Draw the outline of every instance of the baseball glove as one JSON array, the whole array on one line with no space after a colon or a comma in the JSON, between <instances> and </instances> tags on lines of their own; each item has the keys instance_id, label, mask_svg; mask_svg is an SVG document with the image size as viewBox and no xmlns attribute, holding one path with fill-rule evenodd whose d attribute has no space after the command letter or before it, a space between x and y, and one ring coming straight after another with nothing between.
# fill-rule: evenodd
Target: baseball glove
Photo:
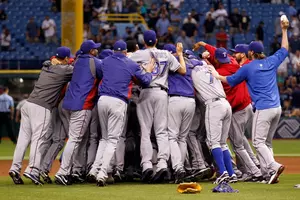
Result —
<instances>
[{"instance_id":1,"label":"baseball glove","mask_svg":"<svg viewBox=\"0 0 300 200\"><path fill-rule=\"evenodd\" d=\"M182 183L178 185L177 190L178 192L182 194L185 193L201 193L199 192L203 189L202 188L198 183L194 182L189 182L191 183Z\"/></svg>"}]
</instances>

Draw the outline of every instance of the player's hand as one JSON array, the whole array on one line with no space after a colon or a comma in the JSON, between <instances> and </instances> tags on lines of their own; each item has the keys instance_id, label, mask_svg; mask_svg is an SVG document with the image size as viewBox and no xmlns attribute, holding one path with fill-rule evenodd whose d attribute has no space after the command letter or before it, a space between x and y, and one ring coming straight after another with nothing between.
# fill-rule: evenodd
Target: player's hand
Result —
<instances>
[{"instance_id":1,"label":"player's hand","mask_svg":"<svg viewBox=\"0 0 300 200\"><path fill-rule=\"evenodd\" d=\"M285 16L287 15L282 15L280 19L281 21L281 27L283 30L287 30L289 26L289 21L287 17Z\"/></svg>"},{"instance_id":2,"label":"player's hand","mask_svg":"<svg viewBox=\"0 0 300 200\"><path fill-rule=\"evenodd\" d=\"M183 47L182 43L177 43L176 47L176 51L178 55L179 56L183 55Z\"/></svg>"},{"instance_id":3,"label":"player's hand","mask_svg":"<svg viewBox=\"0 0 300 200\"><path fill-rule=\"evenodd\" d=\"M144 68L146 72L150 73L154 70L156 63L155 64L155 59L152 57L149 63L147 65L146 64Z\"/></svg>"},{"instance_id":4,"label":"player's hand","mask_svg":"<svg viewBox=\"0 0 300 200\"><path fill-rule=\"evenodd\" d=\"M209 72L216 78L218 79L219 75L219 73L215 70L214 66L210 65L208 65Z\"/></svg>"},{"instance_id":5,"label":"player's hand","mask_svg":"<svg viewBox=\"0 0 300 200\"><path fill-rule=\"evenodd\" d=\"M194 43L193 50L193 51L197 51L201 46L205 46L207 44L205 42L201 41L199 42L195 44Z\"/></svg>"},{"instance_id":6,"label":"player's hand","mask_svg":"<svg viewBox=\"0 0 300 200\"><path fill-rule=\"evenodd\" d=\"M210 53L208 51L204 51L202 54L202 58L204 59L208 59L210 57Z\"/></svg>"}]
</instances>

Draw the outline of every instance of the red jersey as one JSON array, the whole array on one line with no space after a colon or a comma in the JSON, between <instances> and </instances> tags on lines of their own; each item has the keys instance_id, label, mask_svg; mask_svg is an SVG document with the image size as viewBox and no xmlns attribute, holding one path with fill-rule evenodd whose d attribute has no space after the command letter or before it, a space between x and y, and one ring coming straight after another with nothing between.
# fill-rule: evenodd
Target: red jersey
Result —
<instances>
[{"instance_id":1,"label":"red jersey","mask_svg":"<svg viewBox=\"0 0 300 200\"><path fill-rule=\"evenodd\" d=\"M222 82L223 87L226 94L226 97L232 108L233 113L234 112L242 110L248 106L251 102L251 100L245 81L242 82L234 87L230 87L229 84L225 83ZM229 76L235 73L240 67L240 66L237 62L232 56L228 55L230 59L230 63L221 64L217 65L214 60L215 52L216 48L212 46L207 44L206 46L205 44L205 49L209 51L211 57L207 60L216 67L216 69L220 75L225 76Z\"/></svg>"},{"instance_id":2,"label":"red jersey","mask_svg":"<svg viewBox=\"0 0 300 200\"><path fill-rule=\"evenodd\" d=\"M247 64L251 62L251 60L247 59L246 60L243 64L240 65L242 66Z\"/></svg>"}]
</instances>

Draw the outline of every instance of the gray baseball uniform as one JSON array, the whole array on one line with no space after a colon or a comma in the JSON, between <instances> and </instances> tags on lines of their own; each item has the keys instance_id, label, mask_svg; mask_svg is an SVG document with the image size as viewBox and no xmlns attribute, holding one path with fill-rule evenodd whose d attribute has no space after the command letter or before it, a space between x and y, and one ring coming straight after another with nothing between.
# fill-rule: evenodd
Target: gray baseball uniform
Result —
<instances>
[{"instance_id":1,"label":"gray baseball uniform","mask_svg":"<svg viewBox=\"0 0 300 200\"><path fill-rule=\"evenodd\" d=\"M262 176L261 171L260 171L252 160L247 152L244 147L244 136L246 128L247 125L249 121L253 119L253 111L252 106L250 103L247 107L242 110L233 113L232 118L231 127L229 133L229 137L233 147L235 153L239 158L242 162L247 172L257 177Z\"/></svg>"},{"instance_id":2,"label":"gray baseball uniform","mask_svg":"<svg viewBox=\"0 0 300 200\"><path fill-rule=\"evenodd\" d=\"M261 166L261 171L263 174L263 176L269 176L268 172L271 170L276 170L282 165L275 161L273 154L272 145L272 140L274 136L281 114L281 107L276 107L278 108L273 108L262 110L256 110L253 120L252 130L253 130L252 136L253 144L257 151L257 153ZM260 135L259 133L268 133L266 134ZM265 146L262 142L260 141L265 141ZM261 154L264 153L264 155Z\"/></svg>"},{"instance_id":3,"label":"gray baseball uniform","mask_svg":"<svg viewBox=\"0 0 300 200\"><path fill-rule=\"evenodd\" d=\"M148 63L151 58L151 52L153 53L158 62L152 73L153 77L149 87L142 90L140 94L137 106L137 113L141 129L141 151L142 159L141 164L144 171L153 167L151 161L153 153L150 137L151 129L153 125L158 147L158 152L157 159L158 157L157 172L168 167L167 166L167 161L169 157L169 150L167 126L168 112L168 95L166 91L168 87L167 77L168 79L169 70L174 72L178 70L180 66L180 64L174 56L169 52L165 50L159 50L155 48L148 48L150 49L140 50L132 54L130 58L140 64Z\"/></svg>"},{"instance_id":4,"label":"gray baseball uniform","mask_svg":"<svg viewBox=\"0 0 300 200\"><path fill-rule=\"evenodd\" d=\"M211 149L221 147L223 151L228 149L226 142L227 139L231 121L231 108L227 100L225 99L226 97L223 87L220 81L211 76L206 65L193 67L192 75L194 86L196 90L196 94L200 101L204 102L206 106L205 121L205 125L206 127L208 144Z\"/></svg>"},{"instance_id":5,"label":"gray baseball uniform","mask_svg":"<svg viewBox=\"0 0 300 200\"><path fill-rule=\"evenodd\" d=\"M89 137L87 155L87 172L89 172L95 160L98 146L101 135L100 125L99 122L98 109L97 104L92 111L92 115L89 130Z\"/></svg>"},{"instance_id":6,"label":"gray baseball uniform","mask_svg":"<svg viewBox=\"0 0 300 200\"><path fill-rule=\"evenodd\" d=\"M200 102L196 100L196 104L195 113L193 118L191 127L187 137L187 143L189 151L189 155L191 163L190 162L192 170L195 170L202 169L206 168L203 153L201 148L199 145L197 137L197 134L199 134L197 130L199 129L201 118L204 118L204 116L201 116L200 106Z\"/></svg>"},{"instance_id":7,"label":"gray baseball uniform","mask_svg":"<svg viewBox=\"0 0 300 200\"><path fill-rule=\"evenodd\" d=\"M42 162L41 166L41 170L44 172L49 173L52 167L52 165L54 161L59 153L63 148L65 143L65 139L67 138L68 129L69 125L69 112L66 110L62 108L62 105L63 101L61 101L58 106L57 111L57 117L55 121L53 120L54 123L53 128L54 126L52 137L52 142L50 146L47 150L47 152Z\"/></svg>"},{"instance_id":8,"label":"gray baseball uniform","mask_svg":"<svg viewBox=\"0 0 300 200\"><path fill-rule=\"evenodd\" d=\"M39 177L40 168L42 156L40 150L41 144L44 143L45 134L47 133L51 120L51 111L58 103L61 91L65 84L71 80L73 70L73 66L65 65L51 65L50 61L44 63L38 80L31 94L21 110L21 114L22 118L18 141L15 151L12 165L10 171L14 171L20 174L23 159L29 143L31 142L29 164L25 172L28 174Z\"/></svg>"}]
</instances>

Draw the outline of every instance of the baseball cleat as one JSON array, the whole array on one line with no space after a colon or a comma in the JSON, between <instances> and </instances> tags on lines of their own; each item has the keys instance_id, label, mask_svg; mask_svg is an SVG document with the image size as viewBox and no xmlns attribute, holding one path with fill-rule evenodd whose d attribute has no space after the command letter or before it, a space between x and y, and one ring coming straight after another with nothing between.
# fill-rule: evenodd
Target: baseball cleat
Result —
<instances>
[{"instance_id":1,"label":"baseball cleat","mask_svg":"<svg viewBox=\"0 0 300 200\"><path fill-rule=\"evenodd\" d=\"M47 175L49 174L45 172L41 172L40 174L44 181L45 182L49 184L52 184L52 181L49 175Z\"/></svg>"},{"instance_id":2,"label":"baseball cleat","mask_svg":"<svg viewBox=\"0 0 300 200\"><path fill-rule=\"evenodd\" d=\"M12 179L13 181L16 185L23 184L24 184L24 183L19 173L18 173L14 171L10 171L9 174L9 175Z\"/></svg>"},{"instance_id":3,"label":"baseball cleat","mask_svg":"<svg viewBox=\"0 0 300 200\"><path fill-rule=\"evenodd\" d=\"M113 177L116 183L117 182L121 182L123 179L121 173L123 173L119 170L116 170L113 176Z\"/></svg>"},{"instance_id":4,"label":"baseball cleat","mask_svg":"<svg viewBox=\"0 0 300 200\"><path fill-rule=\"evenodd\" d=\"M142 173L142 181L144 182L148 182L152 179L153 175L153 169L151 168L147 169Z\"/></svg>"},{"instance_id":5,"label":"baseball cleat","mask_svg":"<svg viewBox=\"0 0 300 200\"><path fill-rule=\"evenodd\" d=\"M96 180L96 176L92 174L88 174L86 178L88 183L96 183L97 181Z\"/></svg>"},{"instance_id":6,"label":"baseball cleat","mask_svg":"<svg viewBox=\"0 0 300 200\"><path fill-rule=\"evenodd\" d=\"M97 180L97 186L102 187L106 186L106 182L105 179L100 178L100 179Z\"/></svg>"},{"instance_id":7,"label":"baseball cleat","mask_svg":"<svg viewBox=\"0 0 300 200\"><path fill-rule=\"evenodd\" d=\"M271 176L269 181L268 184L275 184L277 182L278 178L284 170L285 168L285 166L281 165L278 169L277 171L270 172L272 173L270 174Z\"/></svg>"},{"instance_id":8,"label":"baseball cleat","mask_svg":"<svg viewBox=\"0 0 300 200\"><path fill-rule=\"evenodd\" d=\"M29 179L36 185L44 185L44 184L40 179L40 177L30 174L26 172L23 173L24 177L25 177Z\"/></svg>"},{"instance_id":9,"label":"baseball cleat","mask_svg":"<svg viewBox=\"0 0 300 200\"><path fill-rule=\"evenodd\" d=\"M236 174L234 174L229 178L228 182L230 183L234 183L238 182L238 178L237 178Z\"/></svg>"},{"instance_id":10,"label":"baseball cleat","mask_svg":"<svg viewBox=\"0 0 300 200\"><path fill-rule=\"evenodd\" d=\"M300 189L300 184L298 184L293 187L299 189Z\"/></svg>"},{"instance_id":11,"label":"baseball cleat","mask_svg":"<svg viewBox=\"0 0 300 200\"><path fill-rule=\"evenodd\" d=\"M179 184L184 182L184 178L186 173L185 172L183 169L181 169L176 172L175 173L175 184Z\"/></svg>"},{"instance_id":12,"label":"baseball cleat","mask_svg":"<svg viewBox=\"0 0 300 200\"><path fill-rule=\"evenodd\" d=\"M257 177L255 176L251 176L251 177L244 180L244 182L262 182L263 181L263 177L261 176Z\"/></svg>"},{"instance_id":13,"label":"baseball cleat","mask_svg":"<svg viewBox=\"0 0 300 200\"><path fill-rule=\"evenodd\" d=\"M223 172L223 174L219 176L213 184L219 184L223 182L228 182L230 178L228 173L226 172L227 171Z\"/></svg>"},{"instance_id":14,"label":"baseball cleat","mask_svg":"<svg viewBox=\"0 0 300 200\"><path fill-rule=\"evenodd\" d=\"M81 176L78 172L76 172L71 175L72 183L84 183L85 181L86 180L82 178L82 174Z\"/></svg>"},{"instance_id":15,"label":"baseball cleat","mask_svg":"<svg viewBox=\"0 0 300 200\"><path fill-rule=\"evenodd\" d=\"M55 175L55 183L59 185L71 185L71 181L70 181L68 176L64 175Z\"/></svg>"},{"instance_id":16,"label":"baseball cleat","mask_svg":"<svg viewBox=\"0 0 300 200\"><path fill-rule=\"evenodd\" d=\"M156 172L151 181L153 183L162 183L164 181L166 174L167 176L168 170L165 168L162 169L157 172Z\"/></svg>"}]
</instances>

